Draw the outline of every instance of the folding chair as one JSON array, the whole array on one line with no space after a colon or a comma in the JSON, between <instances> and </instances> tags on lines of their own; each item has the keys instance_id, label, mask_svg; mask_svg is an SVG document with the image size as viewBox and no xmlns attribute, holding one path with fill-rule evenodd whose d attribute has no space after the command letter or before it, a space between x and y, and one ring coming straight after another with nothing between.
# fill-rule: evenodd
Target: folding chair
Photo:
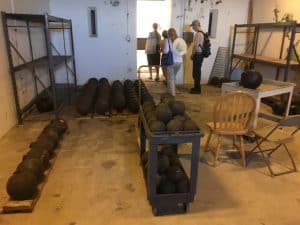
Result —
<instances>
[{"instance_id":1,"label":"folding chair","mask_svg":"<svg viewBox=\"0 0 300 225\"><path fill-rule=\"evenodd\" d=\"M297 170L295 162L286 145L287 143L291 143L294 139L294 135L299 131L300 127L300 115L292 116L282 120L277 124L272 126L266 127L259 129L253 131L257 137L256 144L252 150L247 154L247 160L249 163L249 158L251 158L250 154L260 152L270 172L271 176L276 176L285 174L298 171ZM293 169L287 171L276 173L272 170L270 161L264 154L266 151L270 157L276 150L282 149L281 146L286 151L292 164ZM265 142L276 144L274 148L264 149L262 148L262 144ZM291 132L283 129L288 127L291 127ZM294 130L292 127L296 127Z\"/></svg>"}]
</instances>

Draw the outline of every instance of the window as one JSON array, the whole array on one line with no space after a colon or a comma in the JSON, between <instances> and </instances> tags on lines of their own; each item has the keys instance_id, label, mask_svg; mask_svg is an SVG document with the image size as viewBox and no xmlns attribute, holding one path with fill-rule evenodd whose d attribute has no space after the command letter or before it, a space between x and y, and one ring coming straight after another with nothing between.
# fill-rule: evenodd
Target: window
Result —
<instances>
[{"instance_id":1,"label":"window","mask_svg":"<svg viewBox=\"0 0 300 225\"><path fill-rule=\"evenodd\" d=\"M212 38L216 38L217 28L218 11L217 9L213 9L211 10L210 11L209 18L208 35Z\"/></svg>"},{"instance_id":2,"label":"window","mask_svg":"<svg viewBox=\"0 0 300 225\"><path fill-rule=\"evenodd\" d=\"M88 13L89 29L89 36L92 37L97 37L97 12L96 7L89 7L88 9Z\"/></svg>"}]
</instances>

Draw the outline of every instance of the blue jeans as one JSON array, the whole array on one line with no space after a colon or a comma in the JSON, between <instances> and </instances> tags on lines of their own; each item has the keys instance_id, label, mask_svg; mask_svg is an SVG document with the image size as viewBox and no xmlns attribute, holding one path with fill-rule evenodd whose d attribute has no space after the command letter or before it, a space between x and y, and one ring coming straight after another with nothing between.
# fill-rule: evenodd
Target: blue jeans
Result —
<instances>
[{"instance_id":1,"label":"blue jeans","mask_svg":"<svg viewBox=\"0 0 300 225\"><path fill-rule=\"evenodd\" d=\"M169 93L174 96L175 96L175 88L176 76L178 72L180 69L182 63L175 63L172 65L167 67L167 87L168 93Z\"/></svg>"}]
</instances>

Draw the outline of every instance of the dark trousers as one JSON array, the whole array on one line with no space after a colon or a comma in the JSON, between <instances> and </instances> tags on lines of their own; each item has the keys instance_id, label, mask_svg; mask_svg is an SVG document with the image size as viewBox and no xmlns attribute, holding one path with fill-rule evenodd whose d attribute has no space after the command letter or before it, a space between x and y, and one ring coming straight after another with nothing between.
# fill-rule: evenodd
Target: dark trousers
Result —
<instances>
[{"instance_id":1,"label":"dark trousers","mask_svg":"<svg viewBox=\"0 0 300 225\"><path fill-rule=\"evenodd\" d=\"M203 56L200 54L195 54L193 58L193 74L194 84L194 88L197 90L201 90L200 82L201 80L201 69L203 61Z\"/></svg>"}]
</instances>

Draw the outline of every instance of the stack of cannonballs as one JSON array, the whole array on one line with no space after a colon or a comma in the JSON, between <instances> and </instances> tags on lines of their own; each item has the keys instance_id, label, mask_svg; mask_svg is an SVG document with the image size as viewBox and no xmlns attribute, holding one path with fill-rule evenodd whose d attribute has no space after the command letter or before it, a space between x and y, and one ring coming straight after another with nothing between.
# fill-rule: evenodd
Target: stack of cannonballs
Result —
<instances>
[{"instance_id":1,"label":"stack of cannonballs","mask_svg":"<svg viewBox=\"0 0 300 225\"><path fill-rule=\"evenodd\" d=\"M176 101L172 95L168 94L163 94L161 97L161 101L156 107L154 102L150 100L146 100L143 104L143 108L144 116L147 122L149 128L151 132L157 133L161 133L168 132L168 133L184 131L185 132L191 132L198 131L199 129L196 123L188 117L185 113L185 104L181 101Z\"/></svg>"},{"instance_id":2,"label":"stack of cannonballs","mask_svg":"<svg viewBox=\"0 0 300 225\"><path fill-rule=\"evenodd\" d=\"M142 104L147 101L153 101L153 97L152 96L149 92L146 86L142 80L135 80L135 82L134 83L136 92L140 98Z\"/></svg>"},{"instance_id":3,"label":"stack of cannonballs","mask_svg":"<svg viewBox=\"0 0 300 225\"><path fill-rule=\"evenodd\" d=\"M98 80L95 78L90 78L87 83L83 86L81 91L77 99L76 106L77 112L82 115L84 116L90 113L92 113L94 108L98 85Z\"/></svg>"},{"instance_id":4,"label":"stack of cannonballs","mask_svg":"<svg viewBox=\"0 0 300 225\"><path fill-rule=\"evenodd\" d=\"M137 94L135 90L135 86L133 82L130 80L126 80L124 83L124 88L125 94L127 105L129 110L134 113L138 113L139 109L139 105L138 98Z\"/></svg>"},{"instance_id":5,"label":"stack of cannonballs","mask_svg":"<svg viewBox=\"0 0 300 225\"><path fill-rule=\"evenodd\" d=\"M126 99L124 93L124 87L121 81L117 80L113 82L112 85L111 102L113 110L114 109L119 113L121 113L126 107Z\"/></svg>"},{"instance_id":6,"label":"stack of cannonballs","mask_svg":"<svg viewBox=\"0 0 300 225\"><path fill-rule=\"evenodd\" d=\"M130 80L126 80L123 85L122 81L117 80L113 81L111 86L107 78L101 78L99 81L95 78L91 78L83 87L81 92L77 99L76 108L78 113L83 116L93 113L100 115L108 115L112 110L116 110L120 114L127 107L130 112L134 113L138 113L139 109L138 96L135 89L135 83Z\"/></svg>"},{"instance_id":7,"label":"stack of cannonballs","mask_svg":"<svg viewBox=\"0 0 300 225\"><path fill-rule=\"evenodd\" d=\"M164 145L157 154L157 168L156 181L157 193L160 194L184 193L189 193L189 180L186 174L182 168L180 160L174 148L170 145ZM148 152L144 152L142 156L142 163L144 167L146 175L149 171L149 156Z\"/></svg>"},{"instance_id":8,"label":"stack of cannonballs","mask_svg":"<svg viewBox=\"0 0 300 225\"><path fill-rule=\"evenodd\" d=\"M50 122L43 130L39 136L36 141L30 144L30 149L27 154L23 156L23 160L18 166L16 170L8 180L7 183L7 192L12 200L25 200L32 199L36 196L38 189L37 190L38 184L42 181L43 175L45 170L47 170L50 164L50 160L54 155L54 151L58 143L67 129L67 124L65 120L59 119L55 119Z\"/></svg>"},{"instance_id":9,"label":"stack of cannonballs","mask_svg":"<svg viewBox=\"0 0 300 225\"><path fill-rule=\"evenodd\" d=\"M104 115L108 113L109 113L110 109L111 88L109 81L105 78L101 78L99 81L97 93L97 96L95 106L95 113L96 113L100 115Z\"/></svg>"}]
</instances>

